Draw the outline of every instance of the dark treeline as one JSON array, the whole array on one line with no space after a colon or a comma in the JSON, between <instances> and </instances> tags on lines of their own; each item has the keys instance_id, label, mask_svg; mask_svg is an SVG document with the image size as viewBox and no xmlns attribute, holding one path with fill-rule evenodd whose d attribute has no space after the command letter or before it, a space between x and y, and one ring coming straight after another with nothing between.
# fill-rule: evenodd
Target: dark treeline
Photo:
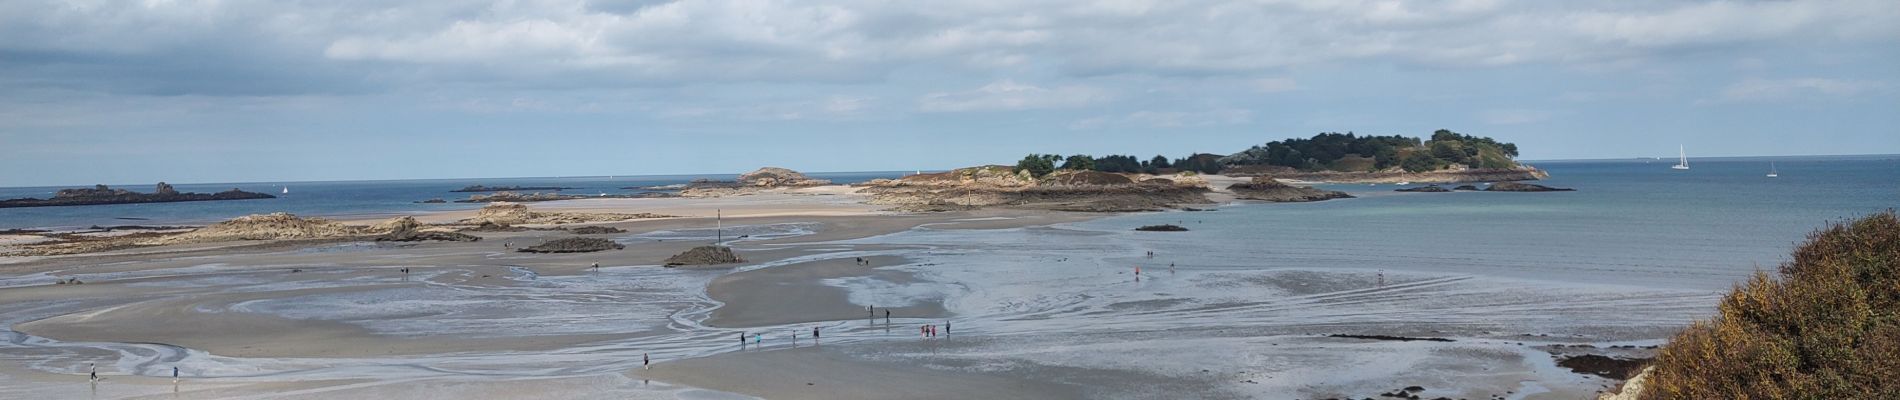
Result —
<instances>
[{"instance_id":1,"label":"dark treeline","mask_svg":"<svg viewBox=\"0 0 1900 400\"><path fill-rule=\"evenodd\" d=\"M1513 159L1519 155L1516 144L1499 142L1487 137L1470 136L1447 130L1441 129L1434 132L1429 140L1402 136L1357 135L1353 133L1322 133L1307 139L1292 138L1270 142L1220 159L1223 165L1264 165L1288 167L1303 170L1377 171L1396 166L1411 172L1438 170L1458 163L1471 168L1511 168L1517 166Z\"/></svg>"},{"instance_id":2,"label":"dark treeline","mask_svg":"<svg viewBox=\"0 0 1900 400\"><path fill-rule=\"evenodd\" d=\"M1058 170L1086 170L1121 173L1141 173L1156 174L1192 171L1203 173L1218 173L1222 167L1218 161L1221 156L1203 153L1172 160L1162 155L1157 155L1151 158L1143 159L1130 155L1111 155L1098 157L1082 154L1066 156L1051 154L1030 154L1015 165L1015 171L1029 171L1033 175L1039 177Z\"/></svg>"},{"instance_id":3,"label":"dark treeline","mask_svg":"<svg viewBox=\"0 0 1900 400\"><path fill-rule=\"evenodd\" d=\"M1440 128L1427 140L1414 137L1365 135L1350 133L1321 133L1307 139L1293 138L1270 142L1227 156L1202 153L1172 160L1160 154L1146 160L1130 155L1111 155L1098 157L1087 155L1030 154L1016 164L1015 169L1041 176L1057 170L1089 170L1106 172L1159 174L1189 171L1212 174L1234 166L1276 166L1308 171L1328 170L1345 171L1378 171L1396 167L1412 172L1440 170L1453 165L1463 165L1470 168L1512 168L1518 165L1512 160L1519 155L1516 144L1500 142L1487 137L1470 136Z\"/></svg>"}]
</instances>

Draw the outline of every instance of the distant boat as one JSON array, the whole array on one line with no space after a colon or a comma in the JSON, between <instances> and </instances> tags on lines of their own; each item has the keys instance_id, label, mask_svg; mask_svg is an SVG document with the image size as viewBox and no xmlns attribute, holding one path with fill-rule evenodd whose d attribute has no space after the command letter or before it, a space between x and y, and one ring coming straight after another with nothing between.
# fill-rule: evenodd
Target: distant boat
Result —
<instances>
[{"instance_id":1,"label":"distant boat","mask_svg":"<svg viewBox=\"0 0 1900 400\"><path fill-rule=\"evenodd\" d=\"M1397 185L1408 185L1412 183L1408 181L1405 181L1397 183Z\"/></svg>"},{"instance_id":2,"label":"distant boat","mask_svg":"<svg viewBox=\"0 0 1900 400\"><path fill-rule=\"evenodd\" d=\"M284 188L283 186L281 193L284 194L288 194L288 189L286 185Z\"/></svg>"},{"instance_id":3,"label":"distant boat","mask_svg":"<svg viewBox=\"0 0 1900 400\"><path fill-rule=\"evenodd\" d=\"M1687 161L1686 155L1686 151L1683 147L1679 145L1679 156L1680 160L1678 164L1671 167L1672 169L1681 170L1688 170L1689 168Z\"/></svg>"},{"instance_id":4,"label":"distant boat","mask_svg":"<svg viewBox=\"0 0 1900 400\"><path fill-rule=\"evenodd\" d=\"M1771 162L1771 171L1765 176L1771 178L1778 177L1778 174L1776 170L1773 162Z\"/></svg>"}]
</instances>

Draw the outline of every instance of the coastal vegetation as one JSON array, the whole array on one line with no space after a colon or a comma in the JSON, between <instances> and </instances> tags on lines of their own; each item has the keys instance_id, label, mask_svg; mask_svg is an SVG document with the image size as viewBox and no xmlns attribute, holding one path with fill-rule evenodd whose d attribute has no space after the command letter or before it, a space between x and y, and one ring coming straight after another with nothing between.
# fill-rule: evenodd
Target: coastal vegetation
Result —
<instances>
[{"instance_id":1,"label":"coastal vegetation","mask_svg":"<svg viewBox=\"0 0 1900 400\"><path fill-rule=\"evenodd\" d=\"M1305 171L1381 171L1397 167L1408 172L1422 172L1439 170L1454 166L1475 169L1505 169L1518 167L1513 159L1519 155L1516 144L1500 142L1490 138L1466 135L1443 129L1434 132L1429 139L1400 136L1357 135L1353 133L1322 133L1307 139L1291 138L1259 145L1221 159L1221 164L1233 166L1279 166Z\"/></svg>"},{"instance_id":2,"label":"coastal vegetation","mask_svg":"<svg viewBox=\"0 0 1900 400\"><path fill-rule=\"evenodd\" d=\"M1085 155L1029 154L1015 164L1014 171L1027 171L1037 178L1058 170L1089 170L1105 172L1159 174L1186 172L1216 174L1231 169L1283 169L1308 172L1423 172L1457 169L1501 170L1519 168L1514 160L1519 154L1516 144L1440 129L1427 138L1399 136L1358 135L1354 133L1321 133L1309 138L1291 138L1265 143L1227 156L1199 153L1171 160L1162 154L1146 159L1128 155L1091 156Z\"/></svg>"},{"instance_id":3,"label":"coastal vegetation","mask_svg":"<svg viewBox=\"0 0 1900 400\"><path fill-rule=\"evenodd\" d=\"M1900 218L1891 210L1858 219L1837 223L1813 233L1793 252L1791 260L1779 266L1778 279L1759 271L1745 283L1738 285L1719 303L1716 317L1693 324L1662 348L1639 396L1645 399L1712 399L1779 398L1851 399L1900 398Z\"/></svg>"}]
</instances>

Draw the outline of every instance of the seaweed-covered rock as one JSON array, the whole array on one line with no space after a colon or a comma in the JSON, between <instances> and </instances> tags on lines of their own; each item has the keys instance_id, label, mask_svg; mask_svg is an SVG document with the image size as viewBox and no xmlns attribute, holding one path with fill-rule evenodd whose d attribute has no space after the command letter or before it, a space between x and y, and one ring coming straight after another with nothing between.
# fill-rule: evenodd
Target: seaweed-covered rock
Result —
<instances>
[{"instance_id":1,"label":"seaweed-covered rock","mask_svg":"<svg viewBox=\"0 0 1900 400\"><path fill-rule=\"evenodd\" d=\"M1343 192L1287 185L1267 176L1254 177L1250 182L1230 185L1228 189L1236 194L1239 198L1275 202L1305 202L1344 198L1354 197Z\"/></svg>"},{"instance_id":2,"label":"seaweed-covered rock","mask_svg":"<svg viewBox=\"0 0 1900 400\"><path fill-rule=\"evenodd\" d=\"M1428 185L1428 186L1404 188L1394 190L1400 192L1448 192L1452 191L1436 185Z\"/></svg>"},{"instance_id":3,"label":"seaweed-covered rock","mask_svg":"<svg viewBox=\"0 0 1900 400\"><path fill-rule=\"evenodd\" d=\"M668 266L691 265L709 265L739 263L746 261L737 255L730 247L709 245L696 247L667 259L663 262Z\"/></svg>"},{"instance_id":4,"label":"seaweed-covered rock","mask_svg":"<svg viewBox=\"0 0 1900 400\"><path fill-rule=\"evenodd\" d=\"M573 237L551 240L538 245L519 249L518 252L543 253L573 253L623 249L625 245L606 239Z\"/></svg>"},{"instance_id":5,"label":"seaweed-covered rock","mask_svg":"<svg viewBox=\"0 0 1900 400\"><path fill-rule=\"evenodd\" d=\"M1455 191L1476 191L1481 190L1475 186L1471 185L1461 185L1452 189Z\"/></svg>"},{"instance_id":6,"label":"seaweed-covered rock","mask_svg":"<svg viewBox=\"0 0 1900 400\"><path fill-rule=\"evenodd\" d=\"M440 241L471 242L480 241L481 237L458 232L438 231L404 230L380 236L374 240L379 241L409 242L424 241Z\"/></svg>"},{"instance_id":7,"label":"seaweed-covered rock","mask_svg":"<svg viewBox=\"0 0 1900 400\"><path fill-rule=\"evenodd\" d=\"M1541 192L1564 191L1574 191L1574 189L1568 188L1557 188L1540 185L1517 182L1498 182L1491 185L1486 191L1523 192Z\"/></svg>"},{"instance_id":8,"label":"seaweed-covered rock","mask_svg":"<svg viewBox=\"0 0 1900 400\"><path fill-rule=\"evenodd\" d=\"M586 235L591 234L603 234L626 233L626 230L618 228L606 226L583 226L574 228L568 230L573 233Z\"/></svg>"},{"instance_id":9,"label":"seaweed-covered rock","mask_svg":"<svg viewBox=\"0 0 1900 400\"><path fill-rule=\"evenodd\" d=\"M1177 225L1167 224L1162 224L1160 225L1149 225L1135 228L1136 231L1173 232L1177 232L1188 231L1188 229Z\"/></svg>"}]
</instances>

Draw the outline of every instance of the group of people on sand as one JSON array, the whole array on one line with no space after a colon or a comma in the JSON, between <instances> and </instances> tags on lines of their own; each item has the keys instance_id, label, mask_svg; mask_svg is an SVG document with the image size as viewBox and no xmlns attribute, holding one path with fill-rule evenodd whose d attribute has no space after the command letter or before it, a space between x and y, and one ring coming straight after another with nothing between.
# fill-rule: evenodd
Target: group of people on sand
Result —
<instances>
[{"instance_id":1,"label":"group of people on sand","mask_svg":"<svg viewBox=\"0 0 1900 400\"><path fill-rule=\"evenodd\" d=\"M870 266L870 260L862 257L857 257L855 258L857 266Z\"/></svg>"},{"instance_id":2,"label":"group of people on sand","mask_svg":"<svg viewBox=\"0 0 1900 400\"><path fill-rule=\"evenodd\" d=\"M936 337L940 335L937 325L933 324L926 324L921 327L921 332L923 337L928 338ZM943 329L941 331L941 335L948 336L950 329L950 322L946 321L943 325Z\"/></svg>"},{"instance_id":3,"label":"group of people on sand","mask_svg":"<svg viewBox=\"0 0 1900 400\"><path fill-rule=\"evenodd\" d=\"M96 363L88 363L89 369L89 381L95 385L104 379L99 376ZM174 365L171 372L172 381L175 385L180 382L180 369Z\"/></svg>"}]
</instances>

